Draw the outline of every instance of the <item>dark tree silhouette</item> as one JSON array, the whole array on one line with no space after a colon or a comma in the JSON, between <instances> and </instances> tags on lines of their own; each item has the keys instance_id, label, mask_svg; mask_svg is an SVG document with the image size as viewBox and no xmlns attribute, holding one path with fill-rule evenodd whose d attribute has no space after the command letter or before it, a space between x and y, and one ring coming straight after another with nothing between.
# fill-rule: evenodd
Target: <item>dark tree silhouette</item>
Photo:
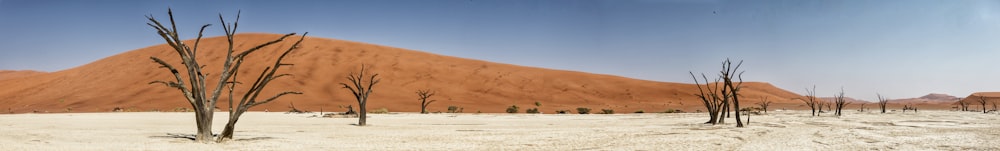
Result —
<instances>
[{"instance_id":1,"label":"dark tree silhouette","mask_svg":"<svg viewBox=\"0 0 1000 151\"><path fill-rule=\"evenodd\" d=\"M881 113L886 113L886 107L889 100L886 98L877 93L878 100L879 100L878 104L880 109L881 109Z\"/></svg>"},{"instance_id":2,"label":"dark tree silhouette","mask_svg":"<svg viewBox=\"0 0 1000 151\"><path fill-rule=\"evenodd\" d=\"M772 102L768 100L768 97L766 96L762 96L760 102L756 103L764 112L766 115L768 108L768 107Z\"/></svg>"},{"instance_id":3,"label":"dark tree silhouette","mask_svg":"<svg viewBox=\"0 0 1000 151\"><path fill-rule=\"evenodd\" d=\"M693 72L689 72L689 73L695 81L696 86L699 88L699 94L696 94L703 102L709 112L710 120L706 122L714 125L724 123L724 119L728 116L728 112L730 108L734 108L739 113L739 99L738 97L742 82L742 78L741 78L743 71L738 71L743 62L741 61L734 67L731 61L728 59L722 63L722 69L719 76L714 83L709 84L707 76L701 74L705 83L704 87L699 83ZM742 120L737 112L736 117L737 127L743 127ZM728 106L732 103L733 107ZM722 83L722 87L718 86ZM739 80L735 82L732 80ZM720 83L720 79L723 81Z\"/></svg>"},{"instance_id":4,"label":"dark tree silhouette","mask_svg":"<svg viewBox=\"0 0 1000 151\"><path fill-rule=\"evenodd\" d=\"M807 94L804 99L802 98L795 98L804 102L812 111L812 116L817 116L817 109L820 109L821 111L821 102L818 101L815 94L815 84L812 90L811 90L807 88L806 90Z\"/></svg>"},{"instance_id":5,"label":"dark tree silhouette","mask_svg":"<svg viewBox=\"0 0 1000 151\"><path fill-rule=\"evenodd\" d=\"M426 108L427 108L429 104L436 101L437 100L426 100L430 97L436 94L437 93L428 89L426 90L419 90L416 92L419 97L419 100L421 100L421 114L427 114L428 112Z\"/></svg>"},{"instance_id":6,"label":"dark tree silhouette","mask_svg":"<svg viewBox=\"0 0 1000 151\"><path fill-rule=\"evenodd\" d=\"M981 95L977 101L982 107L982 109L983 113L987 113L988 112L986 108L986 106L988 102L986 97Z\"/></svg>"},{"instance_id":7,"label":"dark tree silhouette","mask_svg":"<svg viewBox=\"0 0 1000 151\"><path fill-rule=\"evenodd\" d=\"M366 113L367 115L366 105L368 101L369 96L372 92L373 86L378 83L379 83L380 79L376 79L379 74L372 74L366 76L365 65L361 65L361 71L356 74L352 72L347 78L351 83L350 85L344 83L340 83L344 88L349 89L358 102L359 104L359 121L358 126L366 126ZM366 82L365 79L369 79Z\"/></svg>"},{"instance_id":8,"label":"dark tree silhouette","mask_svg":"<svg viewBox=\"0 0 1000 151\"><path fill-rule=\"evenodd\" d=\"M841 88L841 91L835 95L834 101L835 109L835 115L837 116L841 116L842 114L842 109L847 105L851 103L847 102L846 101L844 94L843 88Z\"/></svg>"},{"instance_id":9,"label":"dark tree silhouette","mask_svg":"<svg viewBox=\"0 0 1000 151\"><path fill-rule=\"evenodd\" d=\"M229 47L215 88L210 89L205 85L210 82L206 78L207 74L203 74L202 70L205 66L198 62L197 58L198 47L204 31L210 24L203 25L192 47L184 43L177 32L176 24L172 14L172 10L168 9L168 14L170 22L170 29L150 15L145 17L150 21L146 24L157 30L157 32L178 55L185 68L186 81L177 69L162 59L155 57L150 57L153 61L172 72L175 81L154 81L149 84L159 83L180 90L193 108L195 115L197 130L193 140L200 142L207 143L214 137L211 130L216 103L223 89L229 85L229 112L230 119L222 135L218 137L217 142L223 142L232 138L233 129L240 115L251 107L273 101L282 96L290 94L302 94L301 92L287 91L264 100L257 100L257 97L269 82L279 77L287 76L289 74L281 74L275 75L279 67L289 65L281 62L287 54L296 49L303 39L304 35L293 45L285 51L275 62L273 68L269 67L264 69L259 77L242 98L237 107L233 105L232 93L237 83L235 78L243 62L245 57L265 47L278 43L296 33L290 33L271 41L256 46L242 52L236 53L234 49L234 36L238 27L239 13L236 20L232 25L228 25L220 13L219 18L224 27Z\"/></svg>"}]
</instances>

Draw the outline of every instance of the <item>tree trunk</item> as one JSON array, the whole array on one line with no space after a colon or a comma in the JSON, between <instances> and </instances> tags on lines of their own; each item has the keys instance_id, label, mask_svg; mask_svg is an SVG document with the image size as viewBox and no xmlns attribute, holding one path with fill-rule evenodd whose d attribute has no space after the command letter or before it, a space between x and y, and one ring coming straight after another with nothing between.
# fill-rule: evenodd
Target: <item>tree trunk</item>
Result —
<instances>
[{"instance_id":1,"label":"tree trunk","mask_svg":"<svg viewBox=\"0 0 1000 151\"><path fill-rule=\"evenodd\" d=\"M238 122L239 118L244 112L240 112L238 109L237 112L230 116L230 118L227 123L223 130L223 132L221 133L216 141L220 143L223 142L228 141L232 139L235 127L235 124Z\"/></svg>"},{"instance_id":2,"label":"tree trunk","mask_svg":"<svg viewBox=\"0 0 1000 151\"><path fill-rule=\"evenodd\" d=\"M735 116L737 124L737 127L743 127L743 125L742 121L740 117L740 109L739 104L738 97L735 92L738 92L736 91L732 91L734 92L733 99L734 108L735 108L737 115Z\"/></svg>"},{"instance_id":3,"label":"tree trunk","mask_svg":"<svg viewBox=\"0 0 1000 151\"><path fill-rule=\"evenodd\" d=\"M361 101L363 102L359 103L360 107L359 108L359 114L358 112L359 117L359 121L358 126L365 126L366 124L366 113L367 115L366 106L366 101Z\"/></svg>"},{"instance_id":4,"label":"tree trunk","mask_svg":"<svg viewBox=\"0 0 1000 151\"><path fill-rule=\"evenodd\" d=\"M198 134L197 132L196 136L195 141L206 143L211 141L214 137L212 133L212 126L213 114L212 110L196 109L195 113L196 115L196 121Z\"/></svg>"}]
</instances>

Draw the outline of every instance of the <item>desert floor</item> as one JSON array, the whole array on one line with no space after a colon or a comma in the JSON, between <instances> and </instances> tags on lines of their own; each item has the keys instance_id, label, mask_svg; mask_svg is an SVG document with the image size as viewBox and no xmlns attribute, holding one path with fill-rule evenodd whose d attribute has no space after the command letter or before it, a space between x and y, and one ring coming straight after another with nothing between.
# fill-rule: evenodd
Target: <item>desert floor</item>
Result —
<instances>
[{"instance_id":1,"label":"desert floor","mask_svg":"<svg viewBox=\"0 0 1000 151\"><path fill-rule=\"evenodd\" d=\"M222 144L200 144L184 138L174 138L167 134L194 134L194 113L161 112L38 114L9 114L0 116L0 150L255 150L872 150L1000 150L1000 115L969 112L946 111L896 112L884 114L849 111L842 117L835 117L828 113L818 117L810 117L806 111L773 111L766 115L752 116L750 124L744 128L736 128L731 117L724 126L700 124L707 120L705 113L584 115L574 114L422 114L407 113L387 114L370 114L369 126L352 126L358 119L348 118L321 118L309 117L317 114L295 114L255 112L245 114L237 125L236 140ZM224 125L227 112L217 112L214 132L219 133Z\"/></svg>"}]
</instances>

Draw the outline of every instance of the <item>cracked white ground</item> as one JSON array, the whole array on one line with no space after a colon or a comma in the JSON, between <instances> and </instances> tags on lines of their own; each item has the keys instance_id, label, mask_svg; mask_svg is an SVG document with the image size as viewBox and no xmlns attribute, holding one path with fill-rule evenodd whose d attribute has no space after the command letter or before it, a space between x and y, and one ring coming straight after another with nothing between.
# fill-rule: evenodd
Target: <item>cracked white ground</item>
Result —
<instances>
[{"instance_id":1,"label":"cracked white ground","mask_svg":"<svg viewBox=\"0 0 1000 151\"><path fill-rule=\"evenodd\" d=\"M360 127L351 125L358 121L353 118L321 118L309 117L316 114L296 114L253 112L245 114L236 126L235 141L222 144L200 144L187 139L168 137L168 133L193 134L195 130L193 113L160 112L112 113L22 114L0 114L0 150L184 150L197 149L220 150L871 150L1000 150L1000 115L971 112L947 111L894 112L885 114L870 112L845 111L844 116L838 118L827 112L818 117L810 117L808 111L772 111L765 115L751 116L749 126L736 129L733 118L726 119L727 124L713 125L700 124L708 120L707 113L582 115L576 114L417 114L413 113L369 114L368 126ZM226 112L217 112L213 133L219 133L226 122Z\"/></svg>"}]
</instances>

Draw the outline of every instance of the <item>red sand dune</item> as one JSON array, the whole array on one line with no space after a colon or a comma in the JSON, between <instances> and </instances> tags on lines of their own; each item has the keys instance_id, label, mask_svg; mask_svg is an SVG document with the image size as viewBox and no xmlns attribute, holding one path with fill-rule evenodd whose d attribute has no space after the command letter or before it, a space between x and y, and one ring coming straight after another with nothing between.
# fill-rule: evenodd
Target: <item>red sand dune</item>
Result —
<instances>
[{"instance_id":1,"label":"red sand dune","mask_svg":"<svg viewBox=\"0 0 1000 151\"><path fill-rule=\"evenodd\" d=\"M642 109L649 113L670 109L681 109L689 112L703 109L699 100L693 95L697 90L693 84L650 81L607 75L529 67L459 58L397 48L354 42L313 37L307 37L300 49L293 52L284 62L296 64L281 71L295 75L277 80L267 87L264 94L273 94L287 90L301 91L306 94L286 96L274 102L255 107L250 110L288 111L288 104L293 102L297 108L312 111L345 111L337 106L357 104L354 98L337 83L348 82L345 78L349 72L356 71L361 64L370 64L383 81L374 87L374 93L370 98L369 109L386 108L394 112L417 112L420 106L415 93L418 89L434 89L438 94L430 99L440 100L430 105L428 111L443 111L452 105L464 108L464 112L503 112L507 106L516 105L524 109L534 107L534 102L541 102L541 112L552 113L556 110L570 110L574 112L576 107L589 107L596 111L606 108L622 112L631 112ZM0 80L0 107L16 113L33 112L106 112L118 107L140 111L170 111L176 108L191 108L178 90L161 85L149 85L149 81L174 79L169 72L150 60L149 56L156 56L183 70L176 54L165 45L158 45L114 55L83 66L51 73L31 73L26 76L1 75L8 80ZM790 108L798 108L801 103L793 99L801 96L766 83L749 82L744 84L743 106L751 106L762 96L767 96L779 106L783 104ZM217 78L226 43L223 37L203 38L198 56L211 80ZM244 82L253 80L266 65L270 65L280 51L291 45L293 41L289 40L251 55L237 78ZM236 38L238 50L244 50L252 45L277 38L279 34L238 34ZM219 109L226 108L226 98L220 99ZM236 95L246 90L238 86ZM207 86L214 88L214 81Z\"/></svg>"},{"instance_id":2,"label":"red sand dune","mask_svg":"<svg viewBox=\"0 0 1000 151\"><path fill-rule=\"evenodd\" d=\"M0 70L0 81L17 78L24 77L26 77L40 74L44 74L45 72L36 71L30 70Z\"/></svg>"},{"instance_id":3,"label":"red sand dune","mask_svg":"<svg viewBox=\"0 0 1000 151\"><path fill-rule=\"evenodd\" d=\"M976 92L962 99L961 101L969 104L972 106L981 106L980 99L985 98L987 102L988 110L992 110L993 103L1000 103L1000 92ZM951 103L951 105L959 105L959 102L953 102L955 103ZM976 109L982 109L981 107L977 108L975 107L971 107L969 108Z\"/></svg>"}]
</instances>

